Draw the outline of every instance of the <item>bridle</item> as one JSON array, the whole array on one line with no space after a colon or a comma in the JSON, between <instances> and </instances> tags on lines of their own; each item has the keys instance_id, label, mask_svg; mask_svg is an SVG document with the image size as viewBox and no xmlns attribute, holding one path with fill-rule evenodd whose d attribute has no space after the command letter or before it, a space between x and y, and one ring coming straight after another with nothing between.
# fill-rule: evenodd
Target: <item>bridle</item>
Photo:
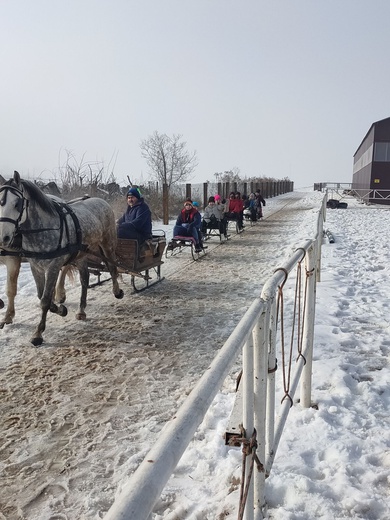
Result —
<instances>
[{"instance_id":1,"label":"bridle","mask_svg":"<svg viewBox=\"0 0 390 520\"><path fill-rule=\"evenodd\" d=\"M82 233L78 219L69 205L63 202L52 201L58 213L60 223L58 228L43 228L28 230L21 229L21 220L24 212L27 211L29 201L24 196L22 190L16 187L9 185L3 185L0 189L0 206L5 206L7 197L7 190L19 197L15 208L20 213L16 220L8 217L0 217L0 222L9 222L14 224L15 228L11 242L12 243L16 236L40 233L46 231L54 230L59 231L59 239L57 248L48 252L38 252L28 251L18 248L18 251L6 250L0 250L0 256L17 256L29 258L36 258L49 259L58 257L67 254L72 254L70 261L76 256L79 251L85 251L88 249L86 245L82 243ZM66 215L70 215L75 229L77 242L74 244L70 244L70 240L68 224L65 217ZM61 248L61 243L64 233L67 238L67 245Z\"/></svg>"},{"instance_id":2,"label":"bridle","mask_svg":"<svg viewBox=\"0 0 390 520\"><path fill-rule=\"evenodd\" d=\"M22 191L18 188L13 186L7 185L3 185L0 189L0 195L3 194L0 200L0 206L5 206L7 199L7 195L8 191L12 193L18 197L17 203L15 209L20 213L16 220L12 219L8 217L0 217L0 222L9 222L15 225L15 231L17 230L21 221L23 214L24 210L27 209L28 204L28 200L24 196Z\"/></svg>"}]
</instances>

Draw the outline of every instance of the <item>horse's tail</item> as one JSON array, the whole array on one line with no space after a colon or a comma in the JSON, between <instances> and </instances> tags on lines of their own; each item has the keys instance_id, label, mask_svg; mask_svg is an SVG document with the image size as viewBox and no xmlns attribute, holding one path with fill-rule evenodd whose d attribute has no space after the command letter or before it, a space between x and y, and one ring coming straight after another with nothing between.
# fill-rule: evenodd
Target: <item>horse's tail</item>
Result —
<instances>
[{"instance_id":1,"label":"horse's tail","mask_svg":"<svg viewBox=\"0 0 390 520\"><path fill-rule=\"evenodd\" d=\"M75 281L76 274L78 271L77 267L73 265L69 264L63 266L63 268L65 276L68 276L69 280L73 285Z\"/></svg>"}]
</instances>

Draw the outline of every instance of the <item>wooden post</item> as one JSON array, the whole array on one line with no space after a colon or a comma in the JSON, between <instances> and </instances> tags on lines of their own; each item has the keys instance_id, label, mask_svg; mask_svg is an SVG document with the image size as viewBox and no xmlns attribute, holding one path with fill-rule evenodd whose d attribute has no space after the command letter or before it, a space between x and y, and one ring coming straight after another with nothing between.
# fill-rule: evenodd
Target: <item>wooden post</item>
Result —
<instances>
[{"instance_id":1,"label":"wooden post","mask_svg":"<svg viewBox=\"0 0 390 520\"><path fill-rule=\"evenodd\" d=\"M168 186L167 184L163 184L163 223L164 225L168 225L169 221L169 193Z\"/></svg>"},{"instance_id":2,"label":"wooden post","mask_svg":"<svg viewBox=\"0 0 390 520\"><path fill-rule=\"evenodd\" d=\"M205 208L207 206L208 202L208 183L206 182L207 183L203 183L203 207Z\"/></svg>"}]
</instances>

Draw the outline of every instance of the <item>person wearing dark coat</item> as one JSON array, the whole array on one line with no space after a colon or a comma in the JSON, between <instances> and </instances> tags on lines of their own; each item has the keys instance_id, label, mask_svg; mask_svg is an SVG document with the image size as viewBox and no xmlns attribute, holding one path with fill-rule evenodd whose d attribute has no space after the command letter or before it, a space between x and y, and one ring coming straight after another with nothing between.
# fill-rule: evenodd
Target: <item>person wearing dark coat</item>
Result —
<instances>
[{"instance_id":1,"label":"person wearing dark coat","mask_svg":"<svg viewBox=\"0 0 390 520\"><path fill-rule=\"evenodd\" d=\"M125 213L118 219L117 224L118 224L117 233L119 238L136 239L140 245L146 240L152 238L152 226L151 211L141 195L139 188L131 188L127 194L127 202L128 206Z\"/></svg>"},{"instance_id":2,"label":"person wearing dark coat","mask_svg":"<svg viewBox=\"0 0 390 520\"><path fill-rule=\"evenodd\" d=\"M173 236L184 236L193 237L195 241L195 251L200 252L204 247L202 242L202 238L200 230L201 222L201 216L198 210L193 205L191 200L187 199L184 203L184 207L178 216L173 232Z\"/></svg>"},{"instance_id":3,"label":"person wearing dark coat","mask_svg":"<svg viewBox=\"0 0 390 520\"><path fill-rule=\"evenodd\" d=\"M255 193L256 204L257 216L259 219L263 217L263 211L262 206L266 206L266 202L262 196L259 189Z\"/></svg>"}]
</instances>

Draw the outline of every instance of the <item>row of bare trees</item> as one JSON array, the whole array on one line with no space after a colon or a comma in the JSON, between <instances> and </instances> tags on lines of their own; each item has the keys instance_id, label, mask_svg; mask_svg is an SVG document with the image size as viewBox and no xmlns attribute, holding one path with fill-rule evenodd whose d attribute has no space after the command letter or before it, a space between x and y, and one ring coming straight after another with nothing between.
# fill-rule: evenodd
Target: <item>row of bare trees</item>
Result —
<instances>
[{"instance_id":1,"label":"row of bare trees","mask_svg":"<svg viewBox=\"0 0 390 520\"><path fill-rule=\"evenodd\" d=\"M171 136L156 131L140 143L141 155L146 161L151 176L156 182L150 182L140 187L151 205L156 218L160 217L162 207L165 221L168 217L169 213L169 206L176 206L177 190L172 189L178 187L190 178L198 165L197 151L188 151L187 144L178 133ZM115 154L111 159L108 164L98 161L91 162L86 160L85 153L79 160L70 150L64 150L58 169L54 174L55 181L46 184L39 182L46 190L67 200L87 194L91 196L99 196L113 202L124 195L129 186L134 184L128 175L129 184L125 187L121 187L118 183L114 172L116 160ZM247 182L275 181L275 179L264 177L248 177L242 178L238 166L227 171L214 173L215 182L225 184Z\"/></svg>"}]
</instances>

